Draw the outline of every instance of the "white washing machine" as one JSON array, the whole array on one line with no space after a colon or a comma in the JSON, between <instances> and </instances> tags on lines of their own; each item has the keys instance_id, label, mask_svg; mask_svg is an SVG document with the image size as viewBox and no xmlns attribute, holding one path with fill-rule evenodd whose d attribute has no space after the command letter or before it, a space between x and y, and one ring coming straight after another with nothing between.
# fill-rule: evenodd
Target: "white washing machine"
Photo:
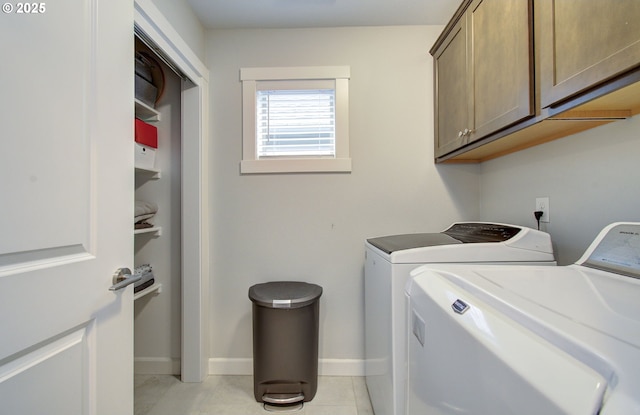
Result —
<instances>
[{"instance_id":1,"label":"white washing machine","mask_svg":"<svg viewBox=\"0 0 640 415\"><path fill-rule=\"evenodd\" d=\"M523 263L555 265L551 241L548 234L528 228L512 225L477 222L460 222L439 233L430 233L397 235L368 239L366 243L365 280L365 365L366 381L375 415L404 415L406 380L406 333L405 286L409 280L410 271L423 264L434 263Z\"/></svg>"},{"instance_id":2,"label":"white washing machine","mask_svg":"<svg viewBox=\"0 0 640 415\"><path fill-rule=\"evenodd\" d=\"M620 415L640 414L640 265L640 223L617 223L606 227L576 264L562 267L514 266L489 266L467 267L460 265L423 266L415 270L408 286L409 355L407 415L491 414L546 415L562 414L581 415L585 414Z\"/></svg>"}]
</instances>

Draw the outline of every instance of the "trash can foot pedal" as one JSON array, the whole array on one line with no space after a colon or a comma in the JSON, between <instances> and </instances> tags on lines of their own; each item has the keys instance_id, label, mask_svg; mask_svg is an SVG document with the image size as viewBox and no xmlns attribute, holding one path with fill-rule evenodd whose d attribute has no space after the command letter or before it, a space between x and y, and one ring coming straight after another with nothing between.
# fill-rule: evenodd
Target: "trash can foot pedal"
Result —
<instances>
[{"instance_id":1,"label":"trash can foot pedal","mask_svg":"<svg viewBox=\"0 0 640 415\"><path fill-rule=\"evenodd\" d=\"M304 393L282 393L278 394L274 393L268 393L263 395L262 400L266 403L281 405L291 404L303 401L304 399Z\"/></svg>"},{"instance_id":2,"label":"trash can foot pedal","mask_svg":"<svg viewBox=\"0 0 640 415\"><path fill-rule=\"evenodd\" d=\"M268 393L263 395L262 399L264 403L264 409L268 411L279 412L299 411L303 407L304 393L288 393L280 394Z\"/></svg>"},{"instance_id":3,"label":"trash can foot pedal","mask_svg":"<svg viewBox=\"0 0 640 415\"><path fill-rule=\"evenodd\" d=\"M303 407L303 402L301 401L292 404L276 405L275 404L263 403L263 407L266 411L275 412L293 412L300 411Z\"/></svg>"}]
</instances>

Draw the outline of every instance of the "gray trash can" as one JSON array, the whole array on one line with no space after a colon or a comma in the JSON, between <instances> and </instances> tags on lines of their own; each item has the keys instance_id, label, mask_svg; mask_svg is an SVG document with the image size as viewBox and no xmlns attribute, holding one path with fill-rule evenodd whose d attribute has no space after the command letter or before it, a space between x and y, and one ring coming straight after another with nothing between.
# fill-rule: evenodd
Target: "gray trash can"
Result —
<instances>
[{"instance_id":1,"label":"gray trash can","mask_svg":"<svg viewBox=\"0 0 640 415\"><path fill-rule=\"evenodd\" d=\"M310 401L315 396L317 389L319 318L319 300L323 289L318 285L301 282L280 281L253 285L249 290L249 297L252 301L253 331L254 396L257 401L275 405L289 405Z\"/></svg>"}]
</instances>

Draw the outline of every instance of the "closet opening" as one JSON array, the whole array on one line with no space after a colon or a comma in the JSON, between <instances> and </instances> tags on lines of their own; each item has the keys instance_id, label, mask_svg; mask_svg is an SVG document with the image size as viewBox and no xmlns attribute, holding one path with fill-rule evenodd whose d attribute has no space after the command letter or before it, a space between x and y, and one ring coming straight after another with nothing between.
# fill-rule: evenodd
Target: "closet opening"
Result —
<instances>
[{"instance_id":1,"label":"closet opening","mask_svg":"<svg viewBox=\"0 0 640 415\"><path fill-rule=\"evenodd\" d=\"M135 288L134 319L134 373L139 374L180 374L181 340L181 297L182 273L181 242L182 228L181 195L182 171L181 100L182 78L136 35L135 42L135 94L136 136L135 179L134 258L136 271L147 271L146 276Z\"/></svg>"},{"instance_id":2,"label":"closet opening","mask_svg":"<svg viewBox=\"0 0 640 415\"><path fill-rule=\"evenodd\" d=\"M208 71L195 55L151 3L135 1L135 35L136 49L148 53L164 71L164 86L155 106L161 120L148 123L158 127L157 172L136 172L135 199L146 199L157 204L154 227L160 228L160 233L135 236L135 265L149 263L162 286L159 290L135 300L134 325L134 374L178 374L183 382L202 382L208 374L208 297L208 193L206 189L207 165L208 158L206 140L208 125L206 111L208 96Z\"/></svg>"}]
</instances>

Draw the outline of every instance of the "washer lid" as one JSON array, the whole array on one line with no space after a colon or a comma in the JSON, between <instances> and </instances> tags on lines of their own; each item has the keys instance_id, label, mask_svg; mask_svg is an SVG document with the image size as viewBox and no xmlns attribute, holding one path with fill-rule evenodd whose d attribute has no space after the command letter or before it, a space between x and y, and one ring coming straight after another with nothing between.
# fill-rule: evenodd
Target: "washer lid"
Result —
<instances>
[{"instance_id":1,"label":"washer lid","mask_svg":"<svg viewBox=\"0 0 640 415\"><path fill-rule=\"evenodd\" d=\"M252 302L260 306L271 308L300 308L309 305L318 299L322 293L322 287L317 285L303 282L283 281L277 281L257 284L250 287L248 295Z\"/></svg>"},{"instance_id":2,"label":"washer lid","mask_svg":"<svg viewBox=\"0 0 640 415\"><path fill-rule=\"evenodd\" d=\"M439 233L422 233L393 235L367 239L370 244L388 254L398 251L417 248L445 245L453 245L467 243L494 243L507 241L517 235L522 230L519 227L501 224L492 223L470 222L453 223L454 224L444 231Z\"/></svg>"},{"instance_id":3,"label":"washer lid","mask_svg":"<svg viewBox=\"0 0 640 415\"><path fill-rule=\"evenodd\" d=\"M416 248L444 245L462 244L463 242L443 233L421 233L419 234L406 234L387 236L368 239L367 241L372 245L384 252L388 254L398 251Z\"/></svg>"}]
</instances>

